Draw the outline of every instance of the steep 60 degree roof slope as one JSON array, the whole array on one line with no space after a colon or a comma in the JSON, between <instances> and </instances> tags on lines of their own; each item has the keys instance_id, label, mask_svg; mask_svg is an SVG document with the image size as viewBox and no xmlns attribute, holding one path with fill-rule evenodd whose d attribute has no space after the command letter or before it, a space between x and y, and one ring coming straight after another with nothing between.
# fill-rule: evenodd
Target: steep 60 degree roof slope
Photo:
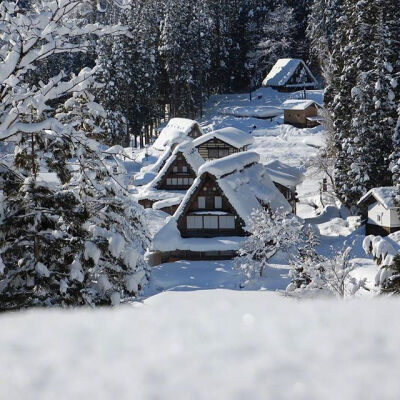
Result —
<instances>
[{"instance_id":1,"label":"steep 60 degree roof slope","mask_svg":"<svg viewBox=\"0 0 400 400\"><path fill-rule=\"evenodd\" d=\"M197 147L204 143L208 142L210 140L215 138L220 140L234 147L239 149L249 145L253 144L254 138L249 134L239 129L232 127L227 127L222 129L216 130L207 134L205 134L194 140L194 146Z\"/></svg>"},{"instance_id":2,"label":"steep 60 degree roof slope","mask_svg":"<svg viewBox=\"0 0 400 400\"><path fill-rule=\"evenodd\" d=\"M286 58L284 59L279 59L263 81L263 86L279 87L292 86L318 87L318 82L303 60L299 59ZM298 75L293 82L293 78L296 72Z\"/></svg>"},{"instance_id":3,"label":"steep 60 degree roof slope","mask_svg":"<svg viewBox=\"0 0 400 400\"><path fill-rule=\"evenodd\" d=\"M193 120L182 118L174 118L169 121L167 125L161 132L159 136L155 142L154 141L153 147L158 150L164 150L167 146L181 143L186 139L193 129L197 129L202 134L201 130L197 122Z\"/></svg>"}]
</instances>

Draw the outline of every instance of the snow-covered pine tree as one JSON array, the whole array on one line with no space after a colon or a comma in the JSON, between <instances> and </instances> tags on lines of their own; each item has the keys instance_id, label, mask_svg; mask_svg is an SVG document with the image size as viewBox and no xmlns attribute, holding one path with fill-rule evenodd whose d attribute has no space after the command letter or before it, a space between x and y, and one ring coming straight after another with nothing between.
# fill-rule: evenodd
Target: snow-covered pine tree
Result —
<instances>
[{"instance_id":1,"label":"snow-covered pine tree","mask_svg":"<svg viewBox=\"0 0 400 400\"><path fill-rule=\"evenodd\" d=\"M249 235L238 250L238 255L235 259L235 269L245 276L245 285L252 280L261 277L268 266L269 260L278 250L287 251L292 247L295 246L302 241L303 223L294 215L285 213L281 210L272 211L260 210L255 210L251 215L248 227Z\"/></svg>"},{"instance_id":2,"label":"snow-covered pine tree","mask_svg":"<svg viewBox=\"0 0 400 400\"><path fill-rule=\"evenodd\" d=\"M262 36L258 40L256 46L252 48L248 55L248 64L251 65L252 77L255 85L259 85L264 77L267 71L269 71L278 59L290 57L294 54L294 46L295 44L294 35L296 31L296 21L294 17L294 9L282 3L277 5L275 9L268 12L263 26L261 30Z\"/></svg>"},{"instance_id":3,"label":"snow-covered pine tree","mask_svg":"<svg viewBox=\"0 0 400 400\"><path fill-rule=\"evenodd\" d=\"M71 166L69 159L84 157L84 150L97 157L96 147L81 133L82 128L93 127L81 113L76 124L73 118L68 122L56 117L52 106L59 104L61 98L68 98L75 90L82 93L92 84L96 69L87 68L70 77L61 72L47 82L34 84L28 79L29 71L35 68L41 61L54 54L73 51L86 51L92 43L92 35L120 34L126 32L122 26L109 27L98 24L87 24L86 15L91 9L91 1L69 1L62 2L50 1L38 2L33 9L21 11L14 2L1 2L0 13L3 24L0 30L1 49L0 80L2 87L0 111L0 141L11 139L17 144L15 163L8 163L9 172L2 173L0 192L3 199L2 218L0 222L0 243L1 267L0 288L4 309L33 305L73 305L87 303L92 304L110 301L114 303L127 292L136 293L139 289L141 278L145 279L146 272L139 269L140 259L139 252L142 242L135 241L143 228L133 207L103 196L103 206L97 209L96 219L106 214L104 227L99 220L93 224L92 217L94 213L81 198L81 191L77 191L72 182L89 182L97 191L110 185L99 169L91 170L86 162L84 173L85 179L76 179L78 171ZM52 187L38 179L41 167L55 172L63 187L56 183ZM101 236L103 245L108 239L108 247L103 250L105 261L116 260L115 269L102 273L107 266L100 262L101 248L96 245ZM89 228L95 226L113 233L107 239L102 233L94 233ZM99 110L99 106L83 102L89 109ZM121 240L122 235L129 225L128 235ZM72 117L72 110L67 110L68 119Z\"/></svg>"}]
</instances>

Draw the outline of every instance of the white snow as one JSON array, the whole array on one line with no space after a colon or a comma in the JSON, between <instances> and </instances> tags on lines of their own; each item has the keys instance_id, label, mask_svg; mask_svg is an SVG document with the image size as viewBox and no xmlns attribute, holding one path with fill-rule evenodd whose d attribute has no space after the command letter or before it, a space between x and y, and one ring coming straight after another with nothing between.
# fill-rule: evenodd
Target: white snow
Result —
<instances>
[{"instance_id":1,"label":"white snow","mask_svg":"<svg viewBox=\"0 0 400 400\"><path fill-rule=\"evenodd\" d=\"M266 77L263 82L263 86L285 86L296 70L300 64L305 70L309 75L313 82L304 84L304 86L319 86L315 78L303 60L286 58L287 59L279 59L273 67ZM303 86L303 83L300 84Z\"/></svg>"},{"instance_id":2,"label":"white snow","mask_svg":"<svg viewBox=\"0 0 400 400\"><path fill-rule=\"evenodd\" d=\"M193 146L197 147L206 142L215 138L220 140L238 149L248 146L254 143L254 138L250 134L243 131L239 129L232 127L227 127L209 133L201 136L193 141Z\"/></svg>"},{"instance_id":3,"label":"white snow","mask_svg":"<svg viewBox=\"0 0 400 400\"><path fill-rule=\"evenodd\" d=\"M278 160L268 162L265 166L266 169L273 182L279 183L289 188L294 189L301 183L304 177L304 168L299 168L288 165Z\"/></svg>"},{"instance_id":4,"label":"white snow","mask_svg":"<svg viewBox=\"0 0 400 400\"><path fill-rule=\"evenodd\" d=\"M287 99L280 107L284 110L297 110L301 111L305 110L311 106L316 105L318 104L313 100L311 100L303 99L305 100L295 99Z\"/></svg>"},{"instance_id":5,"label":"white snow","mask_svg":"<svg viewBox=\"0 0 400 400\"><path fill-rule=\"evenodd\" d=\"M187 292L190 288L162 293L141 303L115 309L62 311L38 310L1 316L0 342L1 374L0 398L49 400L60 399L95 398L99 400L114 398L124 399L236 399L313 400L396 399L400 397L400 382L397 377L400 366L400 348L398 344L400 321L398 301L394 299L343 301L314 300L301 302L278 296L270 292L249 292L226 290L204 290ZM57 327L56 335L49 327Z\"/></svg>"},{"instance_id":6,"label":"white snow","mask_svg":"<svg viewBox=\"0 0 400 400\"><path fill-rule=\"evenodd\" d=\"M154 141L153 147L158 150L164 150L168 146L174 144L180 143L188 138L188 136L192 129L197 125L198 125L196 121L188 119L180 118L174 118L169 121L167 125L161 132L159 136L155 142Z\"/></svg>"},{"instance_id":7,"label":"white snow","mask_svg":"<svg viewBox=\"0 0 400 400\"><path fill-rule=\"evenodd\" d=\"M377 187L379 188L374 188L369 191L359 200L358 205L363 203L372 196L379 202L387 209L391 209L396 208L394 201L394 197L398 194L395 187Z\"/></svg>"},{"instance_id":8,"label":"white snow","mask_svg":"<svg viewBox=\"0 0 400 400\"><path fill-rule=\"evenodd\" d=\"M207 162L201 166L198 172L200 175L207 172L217 177L218 178L224 175L231 173L235 171L240 171L251 164L259 162L260 156L255 152L241 152L243 153L238 153L219 159Z\"/></svg>"}]
</instances>

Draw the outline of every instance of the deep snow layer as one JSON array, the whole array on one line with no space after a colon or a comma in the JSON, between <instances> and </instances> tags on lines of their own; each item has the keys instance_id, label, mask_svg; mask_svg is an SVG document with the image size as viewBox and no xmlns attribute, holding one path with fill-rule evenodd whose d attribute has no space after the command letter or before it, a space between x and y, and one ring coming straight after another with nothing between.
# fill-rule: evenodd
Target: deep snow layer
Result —
<instances>
[{"instance_id":1,"label":"deep snow layer","mask_svg":"<svg viewBox=\"0 0 400 400\"><path fill-rule=\"evenodd\" d=\"M83 310L70 312L54 311L33 311L17 314L8 314L0 316L0 398L5 399L145 399L267 399L279 400L396 399L400 398L400 347L398 341L400 329L400 304L398 300L361 300L346 302L318 300L299 302L268 292L245 292L222 290L186 292L167 292L146 300L144 304L97 311Z\"/></svg>"}]
</instances>

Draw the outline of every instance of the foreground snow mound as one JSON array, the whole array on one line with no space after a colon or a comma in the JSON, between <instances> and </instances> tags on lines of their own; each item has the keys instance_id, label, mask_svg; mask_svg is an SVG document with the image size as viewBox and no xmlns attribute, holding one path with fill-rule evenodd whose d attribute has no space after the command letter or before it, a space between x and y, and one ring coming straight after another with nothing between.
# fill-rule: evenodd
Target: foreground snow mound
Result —
<instances>
[{"instance_id":1,"label":"foreground snow mound","mask_svg":"<svg viewBox=\"0 0 400 400\"><path fill-rule=\"evenodd\" d=\"M188 292L168 292L147 300L144 305L111 310L62 312L57 310L1 315L0 347L1 371L0 399L73 399L82 398L111 399L272 399L276 400L397 399L400 395L400 382L397 377L400 366L400 348L397 343L400 327L399 303L395 300L385 300L341 302L320 300L300 302L281 297L267 292L242 292L222 290ZM57 327L56 332L48 327Z\"/></svg>"}]
</instances>

